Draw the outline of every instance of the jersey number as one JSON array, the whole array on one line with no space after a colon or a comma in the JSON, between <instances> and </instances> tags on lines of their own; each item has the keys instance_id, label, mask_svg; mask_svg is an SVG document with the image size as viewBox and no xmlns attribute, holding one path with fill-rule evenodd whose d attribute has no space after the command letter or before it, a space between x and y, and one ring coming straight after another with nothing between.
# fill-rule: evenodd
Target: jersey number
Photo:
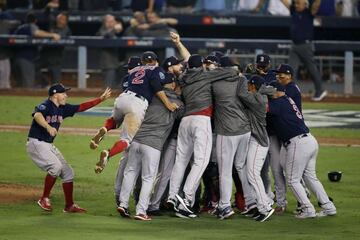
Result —
<instances>
[{"instance_id":1,"label":"jersey number","mask_svg":"<svg viewBox=\"0 0 360 240\"><path fill-rule=\"evenodd\" d=\"M303 119L303 117L301 113L293 100L294 99L291 99L290 97L288 98L290 103L291 103L292 107L296 113L296 115L299 119Z\"/></svg>"},{"instance_id":2,"label":"jersey number","mask_svg":"<svg viewBox=\"0 0 360 240\"><path fill-rule=\"evenodd\" d=\"M133 78L131 83L135 85L142 84L143 84L144 80L143 79L145 75L145 70L142 68L141 68L134 74L134 78Z\"/></svg>"}]
</instances>

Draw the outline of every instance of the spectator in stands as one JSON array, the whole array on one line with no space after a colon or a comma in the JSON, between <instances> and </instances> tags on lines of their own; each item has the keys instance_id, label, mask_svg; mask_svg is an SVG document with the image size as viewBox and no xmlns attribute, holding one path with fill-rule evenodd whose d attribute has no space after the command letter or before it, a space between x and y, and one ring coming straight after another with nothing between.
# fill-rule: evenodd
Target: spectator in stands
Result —
<instances>
[{"instance_id":1,"label":"spectator in stands","mask_svg":"<svg viewBox=\"0 0 360 240\"><path fill-rule=\"evenodd\" d=\"M118 48L103 48L101 54L100 61L100 65L102 72L106 88L107 87L115 87L118 74L118 71L120 64L118 57ZM117 21L113 15L108 14L104 16L102 25L97 34L97 35L102 36L106 39L112 39L117 38L118 35L123 32L123 27L122 23Z\"/></svg>"},{"instance_id":2,"label":"spectator in stands","mask_svg":"<svg viewBox=\"0 0 360 240\"><path fill-rule=\"evenodd\" d=\"M171 31L177 31L169 26L177 25L178 20L174 18L162 18L155 12L146 12L146 21L145 23L143 17L140 12L136 12L133 19L130 21L131 27L127 29L125 35L129 36L148 37L167 37Z\"/></svg>"},{"instance_id":3,"label":"spectator in stands","mask_svg":"<svg viewBox=\"0 0 360 240\"><path fill-rule=\"evenodd\" d=\"M354 14L354 4L356 4L356 1L352 0L336 0L336 14L337 16L348 17L352 17Z\"/></svg>"},{"instance_id":4,"label":"spectator in stands","mask_svg":"<svg viewBox=\"0 0 360 240\"><path fill-rule=\"evenodd\" d=\"M315 89L315 93L311 100L316 101L320 101L327 95L327 91L323 90L321 76L314 59L314 46L312 42L314 35L314 26L313 24L314 16L318 11L319 7L321 3L321 0L315 0L310 6L308 0L295 0L293 4L289 4L286 0L282 0L285 6L286 6L290 9L292 25L291 23L290 33L292 41L293 42L291 48L289 56L289 65L293 67L295 71L297 71L300 61L305 65L311 76L314 83Z\"/></svg>"},{"instance_id":5,"label":"spectator in stands","mask_svg":"<svg viewBox=\"0 0 360 240\"><path fill-rule=\"evenodd\" d=\"M335 16L336 14L335 6L336 6L335 0L327 0L325 1L321 1L319 8L316 14L318 16Z\"/></svg>"},{"instance_id":6,"label":"spectator in stands","mask_svg":"<svg viewBox=\"0 0 360 240\"><path fill-rule=\"evenodd\" d=\"M47 46L42 48L40 52L40 56L36 62L36 79L41 81L41 86L43 87L51 85L55 83L60 83L61 79L62 63L64 48L63 46ZM63 12L56 16L56 21L50 21L50 25L49 32L59 34L61 38L67 38L71 35L71 31L68 25L68 18L67 13ZM47 68L49 72L50 76L50 82L45 80L41 73L41 68Z\"/></svg>"},{"instance_id":7,"label":"spectator in stands","mask_svg":"<svg viewBox=\"0 0 360 240\"><path fill-rule=\"evenodd\" d=\"M221 11L226 10L225 0L219 0L215 1L211 0L201 0L201 9L205 11Z\"/></svg>"},{"instance_id":8,"label":"spectator in stands","mask_svg":"<svg viewBox=\"0 0 360 240\"><path fill-rule=\"evenodd\" d=\"M281 16L290 16L290 12L288 8L283 4L281 0L269 0L268 5L268 6L267 10L268 14L272 15ZM291 0L286 0L286 1L289 5L291 2Z\"/></svg>"},{"instance_id":9,"label":"spectator in stands","mask_svg":"<svg viewBox=\"0 0 360 240\"><path fill-rule=\"evenodd\" d=\"M168 13L173 14L189 14L193 12L193 9L197 1L198 0L166 0L166 7L165 11Z\"/></svg>"},{"instance_id":10,"label":"spectator in stands","mask_svg":"<svg viewBox=\"0 0 360 240\"><path fill-rule=\"evenodd\" d=\"M18 47L16 52L15 59L15 67L16 65L15 77L19 85L23 87L34 87L35 73L35 66L34 61L37 55L37 50L38 50L36 46L25 46L23 47ZM20 35L25 35L30 37L41 38L51 38L56 41L60 40L60 35L56 33L51 33L46 31L40 30L36 23L37 21L35 15L32 13L28 13L26 17L26 23L20 26L16 29L15 34Z\"/></svg>"},{"instance_id":11,"label":"spectator in stands","mask_svg":"<svg viewBox=\"0 0 360 240\"><path fill-rule=\"evenodd\" d=\"M10 48L5 46L4 47L0 46L0 89L7 89L11 88L10 79L10 74L11 70L10 63L10 59L12 55L12 53ZM16 27L19 23L18 21L14 20L13 16L9 13L7 12L3 12L1 9L5 6L1 5L0 8L0 35L3 34L10 34Z\"/></svg>"},{"instance_id":12,"label":"spectator in stands","mask_svg":"<svg viewBox=\"0 0 360 240\"><path fill-rule=\"evenodd\" d=\"M143 12L147 11L151 12L155 10L154 9L155 0L132 0L130 6L133 11L134 12L138 11Z\"/></svg>"},{"instance_id":13,"label":"spectator in stands","mask_svg":"<svg viewBox=\"0 0 360 240\"><path fill-rule=\"evenodd\" d=\"M264 13L266 8L266 0L239 0L236 9L241 12L256 13Z\"/></svg>"}]
</instances>

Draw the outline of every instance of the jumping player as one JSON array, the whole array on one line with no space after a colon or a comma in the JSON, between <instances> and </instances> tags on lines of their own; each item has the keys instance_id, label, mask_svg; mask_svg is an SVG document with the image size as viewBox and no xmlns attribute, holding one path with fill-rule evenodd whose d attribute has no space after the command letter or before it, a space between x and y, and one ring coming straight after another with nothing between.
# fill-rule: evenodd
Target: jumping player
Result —
<instances>
[{"instance_id":1,"label":"jumping player","mask_svg":"<svg viewBox=\"0 0 360 240\"><path fill-rule=\"evenodd\" d=\"M129 86L126 91L121 94L115 101L112 116L109 125L109 119L93 138L94 146L97 146L98 144L109 129L113 129L118 125L122 124L120 140L115 143L111 149L101 151L100 160L96 163L95 172L97 173L101 173L106 165L109 158L127 149L143 121L146 110L151 102L154 95L160 98L160 99L169 111L175 111L178 106L174 103L170 102L166 96L161 85L161 81L165 79L165 74L158 66L158 59L155 52L143 52L142 59L143 66L136 67L130 71Z\"/></svg>"},{"instance_id":2,"label":"jumping player","mask_svg":"<svg viewBox=\"0 0 360 240\"><path fill-rule=\"evenodd\" d=\"M26 146L27 152L38 167L48 173L45 178L43 194L37 203L44 211L52 211L50 196L51 191L58 177L62 178L63 184L62 183L65 199L65 207L63 211L69 213L81 213L87 211L84 209L73 203L73 182L74 174L73 170L66 161L61 153L53 144L53 142L58 132L60 126L64 119L68 117L72 117L75 113L84 111L96 105L109 98L112 92L108 87L101 96L93 100L77 105L67 104L67 92L71 88L66 88L61 84L55 84L50 87L48 92L49 98L36 107L32 115L33 119L28 136L28 140Z\"/></svg>"}]
</instances>

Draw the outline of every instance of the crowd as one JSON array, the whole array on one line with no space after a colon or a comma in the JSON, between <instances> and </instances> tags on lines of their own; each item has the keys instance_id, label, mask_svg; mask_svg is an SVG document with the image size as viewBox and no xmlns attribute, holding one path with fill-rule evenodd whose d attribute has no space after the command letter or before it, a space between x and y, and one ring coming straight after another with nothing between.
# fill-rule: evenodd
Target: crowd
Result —
<instances>
[{"instance_id":1,"label":"crowd","mask_svg":"<svg viewBox=\"0 0 360 240\"><path fill-rule=\"evenodd\" d=\"M9 9L42 9L47 6L51 5L56 6L61 10L105 11L119 11L124 9L128 9L134 12L139 11L154 11L168 13L177 13L181 14L205 11L227 12L231 11L254 14L279 15L289 16L289 11L283 6L281 2L289 2L292 0L219 0L215 1L211 0L85 0L10 0L2 0L1 3ZM360 1L356 0L328 0L322 2L318 15L321 16L359 16ZM312 0L308 1L311 5Z\"/></svg>"},{"instance_id":2,"label":"crowd","mask_svg":"<svg viewBox=\"0 0 360 240\"><path fill-rule=\"evenodd\" d=\"M299 64L303 64L308 71L315 84L315 99L322 99L327 93L322 87L322 77L316 67L313 56L314 52L312 41L314 37L314 18L319 15L330 16L341 12L345 16L351 16L355 9L356 1L337 1L332 4L327 1L313 0L310 4L308 0L296 1L291 5L290 0L250 1L241 0L232 2L234 9L244 12L261 12L265 14L280 15L291 15L292 25L290 31L290 37L293 42L289 58L290 63L297 71ZM192 12L196 4L200 4L204 10L219 11L229 5L222 1L133 1L128 3L122 2L123 6L130 5L134 15L127 24L110 14L104 16L102 24L97 34L105 39L116 38L122 36L153 37L167 37L170 31L176 32L177 18L162 18L156 10L160 11L168 8L174 13ZM61 77L64 47L54 46L49 47L25 46L12 49L0 47L0 88L10 88L10 75L12 71L15 81L15 86L28 88L39 87L46 87L59 81ZM68 14L60 9L69 10L71 6L78 5L86 9L83 4L93 4L97 10L102 9L101 4L109 4L117 1L80 1L76 4L72 0L64 1L57 0L39 1L0 1L0 9L13 8L42 8L49 22L44 30L39 28L35 14L31 12L28 13L24 22L16 21L9 11L0 11L0 33L25 35L36 38L50 38L55 41L71 36L71 31L68 25ZM103 48L100 55L99 68L102 72L103 79L105 86L118 87L119 74L121 67L117 48ZM45 67L48 71L48 78L44 75L42 71Z\"/></svg>"},{"instance_id":3,"label":"crowd","mask_svg":"<svg viewBox=\"0 0 360 240\"><path fill-rule=\"evenodd\" d=\"M154 216L160 216L164 209L172 211L177 217L189 219L197 217L200 212L211 214L222 220L229 218L236 213L232 209L236 206L244 216L262 223L276 214L281 215L287 211L286 184L291 190L298 203L294 213L296 218L303 219L337 215L336 207L316 176L316 163L318 144L306 125L302 114L301 91L293 81L294 71L290 65L281 64L272 70L270 57L265 54L258 55L254 64L248 66L244 71L229 57L219 52L213 52L204 58L197 54L190 54L177 33L171 32L169 36L182 57L170 56L161 63L155 52L145 51L141 57L131 56L127 63L128 74L124 78L124 90L115 100L112 114L90 141L90 149L97 149L107 132L120 127L120 138L109 148L101 151L95 170L98 174L103 172L110 160L122 153L115 183L115 199L117 210L124 219L131 217L129 206L130 197L136 185L135 197L136 207L135 220L151 221ZM68 89L59 83L49 88L49 99L37 106L33 114L34 118L28 135L27 150L33 161L38 167L47 172L45 179L44 192L37 204L43 209L52 212L51 191L57 178L62 178L66 204L63 212L80 213L87 211L73 203L72 194L74 173L53 143L55 137L63 119L90 108L110 97L107 89L99 98L77 105L66 104ZM313 193L321 210L317 214L308 191ZM235 206L231 202L233 179L236 187ZM275 192L271 187L269 173L270 168L274 177ZM201 197L201 179L205 188Z\"/></svg>"}]
</instances>

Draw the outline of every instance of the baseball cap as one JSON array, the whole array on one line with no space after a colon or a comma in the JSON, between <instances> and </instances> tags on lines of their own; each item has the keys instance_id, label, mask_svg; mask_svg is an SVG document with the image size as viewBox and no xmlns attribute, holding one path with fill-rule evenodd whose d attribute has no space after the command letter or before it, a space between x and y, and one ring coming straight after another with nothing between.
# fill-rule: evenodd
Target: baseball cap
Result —
<instances>
[{"instance_id":1,"label":"baseball cap","mask_svg":"<svg viewBox=\"0 0 360 240\"><path fill-rule=\"evenodd\" d=\"M166 58L162 66L163 66L163 68L167 71L169 67L174 66L172 65L176 65L182 62L184 60L182 59L178 59L177 57L173 56Z\"/></svg>"},{"instance_id":2,"label":"baseball cap","mask_svg":"<svg viewBox=\"0 0 360 240\"><path fill-rule=\"evenodd\" d=\"M141 60L141 58L137 56L133 56L128 59L128 63L122 67L125 67L123 68L130 70L138 66L141 66L142 65Z\"/></svg>"},{"instance_id":3,"label":"baseball cap","mask_svg":"<svg viewBox=\"0 0 360 240\"><path fill-rule=\"evenodd\" d=\"M275 87L277 91L281 92L285 92L285 87L278 82L276 81L271 81L269 85L274 87L274 89Z\"/></svg>"},{"instance_id":4,"label":"baseball cap","mask_svg":"<svg viewBox=\"0 0 360 240\"><path fill-rule=\"evenodd\" d=\"M265 67L269 65L271 61L270 57L268 55L264 54L260 54L258 55L257 55L256 59L256 63L257 65Z\"/></svg>"},{"instance_id":5,"label":"baseball cap","mask_svg":"<svg viewBox=\"0 0 360 240\"><path fill-rule=\"evenodd\" d=\"M192 54L194 55L191 55L188 61L188 67L191 68L198 68L202 66L203 62L203 58L202 56L197 54Z\"/></svg>"},{"instance_id":6,"label":"baseball cap","mask_svg":"<svg viewBox=\"0 0 360 240\"><path fill-rule=\"evenodd\" d=\"M174 74L167 72L169 73L165 73L165 77L162 81L161 79L161 84L163 85L171 83L176 81L176 78Z\"/></svg>"},{"instance_id":7,"label":"baseball cap","mask_svg":"<svg viewBox=\"0 0 360 240\"><path fill-rule=\"evenodd\" d=\"M213 55L209 55L204 59L204 63L213 64L219 64L220 62L219 58L217 56Z\"/></svg>"},{"instance_id":8,"label":"baseball cap","mask_svg":"<svg viewBox=\"0 0 360 240\"><path fill-rule=\"evenodd\" d=\"M274 71L277 73L282 73L291 74L292 76L294 75L294 71L293 69L290 65L286 64L280 64L276 70Z\"/></svg>"},{"instance_id":9,"label":"baseball cap","mask_svg":"<svg viewBox=\"0 0 360 240\"><path fill-rule=\"evenodd\" d=\"M158 60L158 58L156 54L154 52L150 51L147 51L143 53L141 59L142 61L149 60Z\"/></svg>"},{"instance_id":10,"label":"baseball cap","mask_svg":"<svg viewBox=\"0 0 360 240\"><path fill-rule=\"evenodd\" d=\"M49 88L48 93L48 95L51 96L57 93L63 93L71 89L72 88L65 88L63 84L57 83L58 84L54 84Z\"/></svg>"},{"instance_id":11,"label":"baseball cap","mask_svg":"<svg viewBox=\"0 0 360 240\"><path fill-rule=\"evenodd\" d=\"M256 88L257 91L264 83L265 85L265 79L262 77L258 75L254 75L250 78L249 82L250 84L254 84Z\"/></svg>"}]
</instances>

